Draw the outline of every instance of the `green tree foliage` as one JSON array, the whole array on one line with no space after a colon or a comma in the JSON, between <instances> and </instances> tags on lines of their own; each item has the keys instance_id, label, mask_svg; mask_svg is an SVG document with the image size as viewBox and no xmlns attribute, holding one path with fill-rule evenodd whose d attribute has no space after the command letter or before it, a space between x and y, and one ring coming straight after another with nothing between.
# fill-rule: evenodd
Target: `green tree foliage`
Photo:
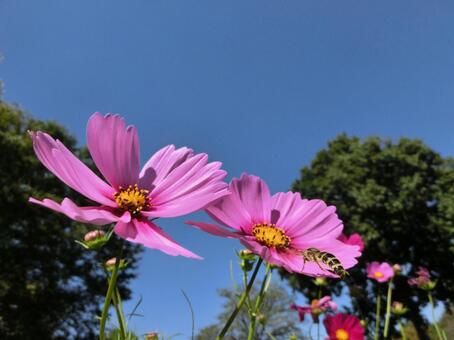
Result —
<instances>
[{"instance_id":1,"label":"green tree foliage","mask_svg":"<svg viewBox=\"0 0 454 340\"><path fill-rule=\"evenodd\" d=\"M410 308L408 316L416 326L420 337L425 338L427 322L421 314L421 309L427 302L427 294L407 285L408 276L412 276L419 265L427 267L438 281L434 296L448 307L453 304L454 288L454 165L452 158L444 158L421 141L403 138L395 143L374 136L363 140L342 134L328 144L327 148L320 151L310 165L301 169L301 178L294 182L292 189L306 198L320 198L337 207L337 212L344 223L347 235L358 231L367 244L358 265L351 270L351 278L346 281L353 301L353 309L363 318L373 319L375 301L376 283L366 279L365 266L370 261L384 261L404 265L406 275L398 276L395 280L394 300L405 302ZM314 287L310 280L302 277L286 275L292 286L310 297L314 297ZM330 289L339 295L343 284L333 280ZM386 286L381 289L384 298Z\"/></svg>"},{"instance_id":2,"label":"green tree foliage","mask_svg":"<svg viewBox=\"0 0 454 340\"><path fill-rule=\"evenodd\" d=\"M257 319L257 323L255 335L255 339L260 340L270 339L270 333L276 340L288 340L292 334L296 335L298 339L303 339L298 323L297 313L290 309L292 299L284 288L277 284L271 284L268 290L261 308L261 312ZM221 289L218 294L225 299L224 307L218 318L218 323L206 327L200 330L196 337L197 340L214 340L219 333L235 307L241 292L231 289ZM249 318L246 305L244 305L225 337L226 340L240 340L247 339L248 335ZM250 297L254 302L258 292L253 288ZM254 287L261 286L257 282Z\"/></svg>"},{"instance_id":3,"label":"green tree foliage","mask_svg":"<svg viewBox=\"0 0 454 340\"><path fill-rule=\"evenodd\" d=\"M33 152L31 140L27 134L27 130L43 130L60 140L91 166L86 150L76 148L76 140L63 128L54 122L45 122L30 118L19 109L0 101L0 269L0 339L94 339L94 331L98 323L99 305L103 300L107 286L105 272L100 264L112 256L119 241L114 241L98 253L85 250L73 241L80 238L93 227L76 223L62 215L28 203L29 196L40 198L49 197L59 201L66 196L81 204L88 205L78 194L68 188L39 163ZM121 290L124 298L129 298L130 293L126 285L133 276L139 248L130 244L125 244L125 254L130 264L120 277Z\"/></svg>"}]
</instances>

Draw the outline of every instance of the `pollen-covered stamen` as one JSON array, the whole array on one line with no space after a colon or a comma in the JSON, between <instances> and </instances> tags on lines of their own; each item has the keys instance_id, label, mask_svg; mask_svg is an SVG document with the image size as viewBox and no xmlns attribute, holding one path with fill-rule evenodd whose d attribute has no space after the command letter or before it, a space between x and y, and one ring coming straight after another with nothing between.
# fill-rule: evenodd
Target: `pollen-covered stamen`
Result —
<instances>
[{"instance_id":1,"label":"pollen-covered stamen","mask_svg":"<svg viewBox=\"0 0 454 340\"><path fill-rule=\"evenodd\" d=\"M273 224L255 224L252 230L252 234L254 235L258 242L265 246L274 248L279 249L287 248L289 245L291 240L285 233L282 229L278 228Z\"/></svg>"},{"instance_id":2,"label":"pollen-covered stamen","mask_svg":"<svg viewBox=\"0 0 454 340\"><path fill-rule=\"evenodd\" d=\"M114 193L114 198L120 209L129 211L132 215L136 215L140 213L144 208L150 207L150 200L148 196L149 191L144 189L139 189L136 183L134 186L130 185L125 189L120 187L118 192Z\"/></svg>"}]
</instances>

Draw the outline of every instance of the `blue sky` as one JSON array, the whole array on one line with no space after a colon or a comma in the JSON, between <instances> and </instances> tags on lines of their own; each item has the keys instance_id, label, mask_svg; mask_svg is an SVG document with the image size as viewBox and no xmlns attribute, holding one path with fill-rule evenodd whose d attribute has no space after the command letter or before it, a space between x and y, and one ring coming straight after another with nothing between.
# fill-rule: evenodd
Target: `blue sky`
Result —
<instances>
[{"instance_id":1,"label":"blue sky","mask_svg":"<svg viewBox=\"0 0 454 340\"><path fill-rule=\"evenodd\" d=\"M39 118L56 120L66 126L84 143L86 120L93 111L120 113L139 130L143 160L165 144L187 145L201 152L208 152L212 160L222 160L231 178L245 171L264 177L273 191L286 191L300 171L329 140L342 132L360 136L377 135L394 139L404 136L421 138L444 155L453 155L454 92L454 2L433 0L373 1L223 1L120 1L0 0L0 52L5 57L0 69L0 78L5 82L4 97L7 101L16 102ZM139 277L132 284L136 300L141 294L143 301L140 311L145 316L134 321L132 326L140 333L152 330L162 331L169 335L179 332L190 335L190 315L180 290L185 289L195 308L197 329L214 321L221 304L215 290L230 284L228 267L238 243L209 236L183 225L184 219L161 220L159 224L185 246L205 257L204 262L170 257L151 250L144 252L139 268ZM204 218L201 213L190 218Z\"/></svg>"}]
</instances>

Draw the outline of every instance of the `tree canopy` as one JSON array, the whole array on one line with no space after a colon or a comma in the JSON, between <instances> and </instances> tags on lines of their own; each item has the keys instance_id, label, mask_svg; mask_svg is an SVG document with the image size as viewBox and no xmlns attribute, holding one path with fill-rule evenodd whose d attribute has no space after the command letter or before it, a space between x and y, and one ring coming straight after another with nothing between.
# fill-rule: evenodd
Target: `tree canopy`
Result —
<instances>
[{"instance_id":1,"label":"tree canopy","mask_svg":"<svg viewBox=\"0 0 454 340\"><path fill-rule=\"evenodd\" d=\"M56 123L35 120L18 108L0 101L0 294L0 339L89 339L95 337L94 331L98 321L94 316L99 314L99 305L105 294L106 286L106 276L101 264L114 254L113 249L119 244L113 240L98 253L85 250L73 240L82 238L85 233L94 227L76 223L61 215L28 203L30 196L40 198L49 197L59 201L64 197L69 197L77 203L86 204L77 193L73 192L42 166L34 154L31 140L27 134L27 130L42 130L59 139L90 166L92 165L86 150L76 147L76 140L62 127ZM126 244L124 253L130 265L121 273L120 288L125 299L131 294L126 285L135 275L135 265L140 248L131 244Z\"/></svg>"},{"instance_id":2,"label":"tree canopy","mask_svg":"<svg viewBox=\"0 0 454 340\"><path fill-rule=\"evenodd\" d=\"M395 142L374 137L363 139L342 134L328 143L328 148L319 151L310 165L302 168L300 178L294 182L292 189L306 198L319 198L337 207L337 213L344 222L346 234L360 233L365 242L365 249L358 265L351 270L351 278L346 281L353 303L353 309L363 318L372 317L374 311L376 284L366 280L365 266L368 262L381 261L403 265L404 275L395 278L394 299L408 305L410 310L407 316L416 325L420 337L424 338L427 324L420 311L427 302L427 294L410 287L407 283L408 276L412 276L419 266L426 266L438 282L433 294L448 307L453 304L454 288L454 164L452 159L443 157L419 140L403 138ZM292 286L313 299L315 288L309 279L280 272L289 280ZM329 290L339 295L343 284L332 279Z\"/></svg>"}]
</instances>

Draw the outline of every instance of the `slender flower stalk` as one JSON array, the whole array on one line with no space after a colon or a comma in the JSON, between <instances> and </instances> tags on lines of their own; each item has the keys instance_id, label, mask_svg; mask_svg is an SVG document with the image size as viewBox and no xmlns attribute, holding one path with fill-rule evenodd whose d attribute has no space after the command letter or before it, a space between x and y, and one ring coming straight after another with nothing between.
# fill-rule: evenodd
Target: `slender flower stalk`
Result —
<instances>
[{"instance_id":1,"label":"slender flower stalk","mask_svg":"<svg viewBox=\"0 0 454 340\"><path fill-rule=\"evenodd\" d=\"M126 328L127 329L122 306L121 299L118 288L116 286L114 294L112 296L112 300L117 316L120 332L120 339L122 340L126 340L127 338Z\"/></svg>"},{"instance_id":2,"label":"slender flower stalk","mask_svg":"<svg viewBox=\"0 0 454 340\"><path fill-rule=\"evenodd\" d=\"M431 307L432 319L434 326L436 330L437 335L440 340L444 340L444 338L438 324L435 319L435 306L432 295L430 291L428 291L428 296Z\"/></svg>"},{"instance_id":3,"label":"slender flower stalk","mask_svg":"<svg viewBox=\"0 0 454 340\"><path fill-rule=\"evenodd\" d=\"M112 297L115 291L116 283L123 251L123 247L121 244L117 258L116 256L116 261L110 277L108 289L106 295L102 312L100 324L99 339L101 340L105 340L105 329L107 318L109 308L111 303Z\"/></svg>"},{"instance_id":4,"label":"slender flower stalk","mask_svg":"<svg viewBox=\"0 0 454 340\"><path fill-rule=\"evenodd\" d=\"M230 316L223 328L219 334L216 339L217 340L223 339L228 330L239 312L243 305L249 295L249 294L254 282L260 267L263 261L260 257L257 262L253 273L250 279L246 288L240 298L235 309Z\"/></svg>"},{"instance_id":5,"label":"slender flower stalk","mask_svg":"<svg viewBox=\"0 0 454 340\"><path fill-rule=\"evenodd\" d=\"M407 339L406 336L403 325L402 324L400 320L398 322L400 331L402 338L402 340L406 340Z\"/></svg>"},{"instance_id":6,"label":"slender flower stalk","mask_svg":"<svg viewBox=\"0 0 454 340\"><path fill-rule=\"evenodd\" d=\"M387 299L386 304L386 314L385 318L384 335L385 339L388 335L389 326L391 311L392 289L393 281L393 276L388 283Z\"/></svg>"},{"instance_id":7,"label":"slender flower stalk","mask_svg":"<svg viewBox=\"0 0 454 340\"><path fill-rule=\"evenodd\" d=\"M378 286L377 288L377 292L376 311L375 330L374 336L374 340L378 340L379 338L379 331L380 317L381 301L381 297L380 286Z\"/></svg>"},{"instance_id":8,"label":"slender flower stalk","mask_svg":"<svg viewBox=\"0 0 454 340\"><path fill-rule=\"evenodd\" d=\"M267 264L264 278L263 279L259 293L257 297L255 305L253 310L251 311L250 316L250 322L248 332L248 340L253 340L254 338L255 329L257 317L260 311L260 308L263 302L266 293L267 287L271 278L272 273L270 268L270 264Z\"/></svg>"}]
</instances>

